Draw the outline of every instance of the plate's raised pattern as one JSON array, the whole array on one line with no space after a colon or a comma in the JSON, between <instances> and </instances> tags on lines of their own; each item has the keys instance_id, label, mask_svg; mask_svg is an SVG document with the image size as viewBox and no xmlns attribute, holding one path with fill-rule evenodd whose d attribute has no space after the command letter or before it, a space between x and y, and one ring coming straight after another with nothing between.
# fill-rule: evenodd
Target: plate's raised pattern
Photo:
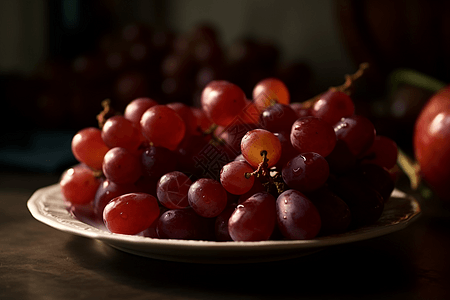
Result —
<instances>
[{"instance_id":1,"label":"plate's raised pattern","mask_svg":"<svg viewBox=\"0 0 450 300\"><path fill-rule=\"evenodd\" d=\"M60 192L59 185L55 184L38 190L34 193L27 203L29 211L38 220L56 229L78 235L101 240L114 247L130 253L153 258L178 261L210 263L249 262L278 260L301 256L317 251L325 247L367 239L387 234L404 228L420 214L420 206L416 200L400 191L395 190L386 205L383 214L377 223L341 234L318 238L311 240L283 241L239 242L224 242L173 240L153 239L140 236L133 236L110 233L102 227L88 224L76 219L67 209L68 206Z\"/></svg>"}]
</instances>

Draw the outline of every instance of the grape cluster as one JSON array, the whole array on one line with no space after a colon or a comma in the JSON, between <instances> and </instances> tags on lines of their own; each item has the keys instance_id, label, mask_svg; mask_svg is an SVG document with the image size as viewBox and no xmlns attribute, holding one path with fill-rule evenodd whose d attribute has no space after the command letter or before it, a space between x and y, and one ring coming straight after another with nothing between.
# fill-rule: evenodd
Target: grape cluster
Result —
<instances>
[{"instance_id":1,"label":"grape cluster","mask_svg":"<svg viewBox=\"0 0 450 300\"><path fill-rule=\"evenodd\" d=\"M139 98L130 102L122 115L99 114L99 128L90 127L80 130L72 140L72 152L80 164L66 171L60 181L61 191L76 216L78 211L90 211L95 219L104 223L110 232L159 238L226 241L258 241L272 239L309 239L320 236L340 233L376 222L382 214L384 206L394 188L394 180L389 170L395 166L397 158L397 146L390 138L377 135L373 124L364 116L355 114L355 107L345 88L333 88L310 101L302 103L290 103L290 96L285 84L277 78L266 78L255 85L252 99L248 99L239 85L223 80L214 80L207 84L201 93L201 107L192 107L179 102L163 104L149 98Z\"/></svg>"}]
</instances>

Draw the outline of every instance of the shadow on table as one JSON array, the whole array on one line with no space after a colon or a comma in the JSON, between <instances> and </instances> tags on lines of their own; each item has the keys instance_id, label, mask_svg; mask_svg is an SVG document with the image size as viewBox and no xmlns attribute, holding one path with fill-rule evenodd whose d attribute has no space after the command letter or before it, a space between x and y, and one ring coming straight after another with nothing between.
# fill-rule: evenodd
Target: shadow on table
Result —
<instances>
[{"instance_id":1,"label":"shadow on table","mask_svg":"<svg viewBox=\"0 0 450 300\"><path fill-rule=\"evenodd\" d=\"M75 237L66 245L68 249L81 266L99 273L104 277L141 290L170 289L170 293L181 294L200 291L223 295L233 294L258 296L258 299L273 295L280 297L297 296L307 296L316 297L328 295L374 295L388 293L399 293L413 285L411 265L401 249L375 246L389 243L378 238L353 244L333 247L305 257L283 261L253 264L234 264L226 265L178 263L151 259L124 253L98 241Z\"/></svg>"}]
</instances>

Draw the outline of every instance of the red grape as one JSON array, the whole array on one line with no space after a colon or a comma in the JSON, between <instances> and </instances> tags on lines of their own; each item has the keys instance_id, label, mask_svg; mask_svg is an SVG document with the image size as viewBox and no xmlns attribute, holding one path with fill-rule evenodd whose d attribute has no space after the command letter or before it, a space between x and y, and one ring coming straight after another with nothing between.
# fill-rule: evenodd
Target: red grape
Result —
<instances>
[{"instance_id":1,"label":"red grape","mask_svg":"<svg viewBox=\"0 0 450 300\"><path fill-rule=\"evenodd\" d=\"M272 133L266 130L262 129L256 129L250 131L245 134L241 141L241 152L247 161L252 166L256 168L263 160L263 153L265 150L268 161L267 162L269 168L275 165L278 161L281 155L281 144L278 138Z\"/></svg>"},{"instance_id":2,"label":"red grape","mask_svg":"<svg viewBox=\"0 0 450 300\"><path fill-rule=\"evenodd\" d=\"M226 81L212 81L203 90L201 98L202 107L208 116L216 125L227 126L233 122L233 121L246 106L246 97L241 88L234 84Z\"/></svg>"},{"instance_id":3,"label":"red grape","mask_svg":"<svg viewBox=\"0 0 450 300\"><path fill-rule=\"evenodd\" d=\"M329 124L333 126L335 124L342 118L347 117L351 117L354 113L355 108L352 99L348 95L343 92L332 90L330 90L321 95L319 100L315 102L313 106L310 110L311 115L322 119Z\"/></svg>"},{"instance_id":4,"label":"red grape","mask_svg":"<svg viewBox=\"0 0 450 300\"><path fill-rule=\"evenodd\" d=\"M89 167L96 170L101 170L104 156L108 152L109 148L104 142L102 138L102 134L101 130L93 127L89 127L81 130L73 137L71 146L73 154L78 161L84 163Z\"/></svg>"},{"instance_id":5,"label":"red grape","mask_svg":"<svg viewBox=\"0 0 450 300\"><path fill-rule=\"evenodd\" d=\"M108 204L110 200L124 194L131 193L139 192L138 188L133 183L125 184L117 184L107 179L105 179L100 185L97 190L94 199L94 203L93 201L95 215L102 220L103 218L103 213L104 207Z\"/></svg>"},{"instance_id":6,"label":"red grape","mask_svg":"<svg viewBox=\"0 0 450 300\"><path fill-rule=\"evenodd\" d=\"M95 195L97 190L101 183L100 179L95 177L92 170L83 166L76 166L65 171L61 178L60 183L61 192L64 197L64 199L74 205L84 205L94 200Z\"/></svg>"},{"instance_id":7,"label":"red grape","mask_svg":"<svg viewBox=\"0 0 450 300\"><path fill-rule=\"evenodd\" d=\"M171 102L173 103L168 103L166 106L174 110L181 118L184 122L186 127L186 134L189 135L196 135L200 134L197 129L197 119L194 114L191 108L187 105L183 103L179 102Z\"/></svg>"},{"instance_id":8,"label":"red grape","mask_svg":"<svg viewBox=\"0 0 450 300\"><path fill-rule=\"evenodd\" d=\"M306 192L313 191L324 185L329 176L329 167L327 161L319 154L312 152L306 152L308 153L303 153L295 157L286 164L282 170L282 176L284 181L289 187L302 192Z\"/></svg>"},{"instance_id":9,"label":"red grape","mask_svg":"<svg viewBox=\"0 0 450 300\"><path fill-rule=\"evenodd\" d=\"M342 118L339 122L335 124L334 129L337 138L344 141L350 151L354 156L358 157L366 151L372 146L374 139L376 135L376 131L373 125L370 120L363 116L359 115L355 115L347 118Z\"/></svg>"},{"instance_id":10,"label":"red grape","mask_svg":"<svg viewBox=\"0 0 450 300\"><path fill-rule=\"evenodd\" d=\"M148 228L158 217L160 212L157 200L154 196L144 193L128 193L130 194L125 194L111 200L104 208L103 215L104 222L109 231L114 233L134 235Z\"/></svg>"},{"instance_id":11,"label":"red grape","mask_svg":"<svg viewBox=\"0 0 450 300\"><path fill-rule=\"evenodd\" d=\"M306 117L296 120L292 126L290 138L293 147L301 153L304 152L315 152L325 157L331 153L336 143L336 135L333 129L333 127L321 119L316 117Z\"/></svg>"},{"instance_id":12,"label":"red grape","mask_svg":"<svg viewBox=\"0 0 450 300\"><path fill-rule=\"evenodd\" d=\"M189 177L182 173L178 171L174 171L166 174L161 177L158 182L157 187L157 197L161 204L167 208L172 209L186 208L189 204L188 199L188 193L190 186L192 182Z\"/></svg>"},{"instance_id":13,"label":"red grape","mask_svg":"<svg viewBox=\"0 0 450 300\"><path fill-rule=\"evenodd\" d=\"M184 121L181 118L174 110L164 105L157 105L150 108L143 114L140 122L143 135L155 146L159 146L167 148L174 151L184 137L186 128Z\"/></svg>"},{"instance_id":14,"label":"red grape","mask_svg":"<svg viewBox=\"0 0 450 300\"><path fill-rule=\"evenodd\" d=\"M134 183L138 180L142 173L141 168L141 164L138 158L130 152L124 148L116 147L108 151L105 156L103 166L103 172L106 178L118 184L130 183Z\"/></svg>"},{"instance_id":15,"label":"red grape","mask_svg":"<svg viewBox=\"0 0 450 300\"><path fill-rule=\"evenodd\" d=\"M317 209L314 205L305 195L298 191L291 189L280 194L276 201L276 211L278 227L284 237L293 240L313 239L319 232L321 227L321 222L320 215Z\"/></svg>"},{"instance_id":16,"label":"red grape","mask_svg":"<svg viewBox=\"0 0 450 300\"><path fill-rule=\"evenodd\" d=\"M126 106L124 114L124 117L129 120L134 124L138 126L140 126L140 121L142 116L145 112L147 110L151 107L152 107L158 104L156 101L150 98L142 97L144 98L138 98L132 101Z\"/></svg>"},{"instance_id":17,"label":"red grape","mask_svg":"<svg viewBox=\"0 0 450 300\"><path fill-rule=\"evenodd\" d=\"M206 178L201 178L193 183L189 188L188 197L189 203L190 205L198 215L208 218L216 217L223 211L227 204L227 192L218 181L212 179Z\"/></svg>"},{"instance_id":18,"label":"red grape","mask_svg":"<svg viewBox=\"0 0 450 300\"><path fill-rule=\"evenodd\" d=\"M372 145L362 156L363 158L361 163L369 163L378 165L385 168L390 169L396 165L397 161L398 151L397 144L391 139L387 137L376 135Z\"/></svg>"},{"instance_id":19,"label":"red grape","mask_svg":"<svg viewBox=\"0 0 450 300\"><path fill-rule=\"evenodd\" d=\"M274 231L276 220L275 199L271 194L264 192L255 194L239 205L236 208L229 219L228 224L229 234L234 241L261 241L268 240Z\"/></svg>"},{"instance_id":20,"label":"red grape","mask_svg":"<svg viewBox=\"0 0 450 300\"><path fill-rule=\"evenodd\" d=\"M255 179L253 175L252 177L246 178L245 173L251 173L255 170L245 161L232 161L223 167L220 173L220 181L223 187L230 193L237 195L241 195L247 192L252 188Z\"/></svg>"},{"instance_id":21,"label":"red grape","mask_svg":"<svg viewBox=\"0 0 450 300\"><path fill-rule=\"evenodd\" d=\"M288 105L287 105L277 103L264 109L259 117L259 123L260 127L269 131L274 132L290 132L293 124L298 118L294 110Z\"/></svg>"},{"instance_id":22,"label":"red grape","mask_svg":"<svg viewBox=\"0 0 450 300\"><path fill-rule=\"evenodd\" d=\"M271 100L274 100L275 102L288 105L290 102L290 97L289 92L285 84L280 80L276 78L267 78L262 80L256 84L252 92L252 96L256 106L261 111L267 107L271 105Z\"/></svg>"},{"instance_id":23,"label":"red grape","mask_svg":"<svg viewBox=\"0 0 450 300\"><path fill-rule=\"evenodd\" d=\"M137 149L141 143L141 135L140 131L131 121L127 119L122 116L113 116L108 119L103 126L102 131L102 138L105 143L109 148L120 147L124 148L130 151L133 151Z\"/></svg>"}]
</instances>

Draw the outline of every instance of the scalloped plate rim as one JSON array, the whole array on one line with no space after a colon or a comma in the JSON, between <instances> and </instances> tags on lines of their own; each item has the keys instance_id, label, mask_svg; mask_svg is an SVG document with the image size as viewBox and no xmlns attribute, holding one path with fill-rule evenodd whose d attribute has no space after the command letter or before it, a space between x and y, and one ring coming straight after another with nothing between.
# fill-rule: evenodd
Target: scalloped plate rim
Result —
<instances>
[{"instance_id":1,"label":"scalloped plate rim","mask_svg":"<svg viewBox=\"0 0 450 300\"><path fill-rule=\"evenodd\" d=\"M412 208L409 214L395 223L380 226L376 224L351 231L341 234L322 237L310 240L294 240L243 242L224 242L170 239L161 239L110 233L77 220L67 209L59 189L59 183L36 190L27 202L28 210L35 219L58 230L80 236L100 240L116 248L133 254L169 260L190 261L185 258L164 258L164 254L158 255L158 248L167 249L181 249L192 251L203 251L215 252L232 251L233 253L226 253L227 257L235 252L238 257L240 252L251 250L260 251L275 250L287 250L298 249L301 257L301 251L312 251L326 247L369 239L381 236L403 229L420 216L421 210L418 201L412 197L396 189L391 196L409 201ZM55 197L54 202L49 205L49 196ZM49 213L45 205L49 206L53 213ZM221 261L219 256L216 261Z\"/></svg>"}]
</instances>

